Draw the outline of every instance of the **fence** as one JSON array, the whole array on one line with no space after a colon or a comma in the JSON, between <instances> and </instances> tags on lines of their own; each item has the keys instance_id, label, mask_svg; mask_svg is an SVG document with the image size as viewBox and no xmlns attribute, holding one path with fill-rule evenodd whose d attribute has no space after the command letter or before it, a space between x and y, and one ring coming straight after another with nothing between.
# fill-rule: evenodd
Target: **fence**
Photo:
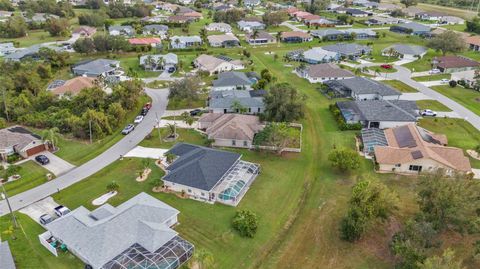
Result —
<instances>
[{"instance_id":1,"label":"fence","mask_svg":"<svg viewBox=\"0 0 480 269\"><path fill-rule=\"evenodd\" d=\"M51 232L50 234L49 230L38 236L40 241L42 245L54 255L58 257L58 254L56 248L49 244L47 240L48 239L52 237Z\"/></svg>"}]
</instances>

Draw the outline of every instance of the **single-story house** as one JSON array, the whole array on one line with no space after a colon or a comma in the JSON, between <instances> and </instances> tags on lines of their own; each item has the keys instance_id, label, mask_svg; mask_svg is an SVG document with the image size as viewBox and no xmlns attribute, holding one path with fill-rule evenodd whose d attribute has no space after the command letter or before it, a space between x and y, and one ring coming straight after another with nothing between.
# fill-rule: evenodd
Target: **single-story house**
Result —
<instances>
[{"instance_id":1,"label":"single-story house","mask_svg":"<svg viewBox=\"0 0 480 269\"><path fill-rule=\"evenodd\" d=\"M321 47L325 50L335 52L340 54L340 56L344 58L355 59L363 55L370 54L372 50L372 48L368 46L352 43L336 43L338 44L329 45Z\"/></svg>"},{"instance_id":2,"label":"single-story house","mask_svg":"<svg viewBox=\"0 0 480 269\"><path fill-rule=\"evenodd\" d=\"M96 78L79 76L65 81L62 81L62 83L55 83L54 87L49 87L48 90L54 94L60 97L64 96L66 94L73 96L74 96L81 92L83 89L95 87L96 85Z\"/></svg>"},{"instance_id":3,"label":"single-story house","mask_svg":"<svg viewBox=\"0 0 480 269\"><path fill-rule=\"evenodd\" d=\"M358 40L362 40L366 39L377 38L377 33L374 31L370 29L346 29L345 32L351 36Z\"/></svg>"},{"instance_id":4,"label":"single-story house","mask_svg":"<svg viewBox=\"0 0 480 269\"><path fill-rule=\"evenodd\" d=\"M172 48L175 49L185 49L185 48L197 46L202 44L202 39L198 36L173 36L170 43Z\"/></svg>"},{"instance_id":5,"label":"single-story house","mask_svg":"<svg viewBox=\"0 0 480 269\"><path fill-rule=\"evenodd\" d=\"M101 76L105 77L109 75L113 75L120 67L120 61L115 60L103 59L97 59L84 61L78 63L72 67L72 71L75 75L79 76L96 77Z\"/></svg>"},{"instance_id":6,"label":"single-story house","mask_svg":"<svg viewBox=\"0 0 480 269\"><path fill-rule=\"evenodd\" d=\"M258 31L257 35L256 36L252 33L247 33L245 36L247 42L251 45L262 45L276 43L276 38L267 32L263 31Z\"/></svg>"},{"instance_id":7,"label":"single-story house","mask_svg":"<svg viewBox=\"0 0 480 269\"><path fill-rule=\"evenodd\" d=\"M119 25L121 26L116 25L118 26L110 26L108 30L109 30L109 35L116 36L122 35L123 36L133 36L135 35L135 31L132 26L128 25L123 26Z\"/></svg>"},{"instance_id":8,"label":"single-story house","mask_svg":"<svg viewBox=\"0 0 480 269\"><path fill-rule=\"evenodd\" d=\"M373 16L362 22L368 26L377 25L378 25L397 24L406 22L405 21L405 20L401 18L389 17L375 16Z\"/></svg>"},{"instance_id":9,"label":"single-story house","mask_svg":"<svg viewBox=\"0 0 480 269\"><path fill-rule=\"evenodd\" d=\"M202 13L200 13L195 11L191 11L189 12L179 13L179 15L186 17L194 21L196 21L202 19L203 17Z\"/></svg>"},{"instance_id":10,"label":"single-story house","mask_svg":"<svg viewBox=\"0 0 480 269\"><path fill-rule=\"evenodd\" d=\"M472 87L476 85L476 70L466 70L468 71L453 72L451 76L451 80L457 81L464 81L466 85Z\"/></svg>"},{"instance_id":11,"label":"single-story house","mask_svg":"<svg viewBox=\"0 0 480 269\"><path fill-rule=\"evenodd\" d=\"M12 42L8 42L6 43L0 43L0 56L4 56L15 52L20 49L16 48Z\"/></svg>"},{"instance_id":12,"label":"single-story house","mask_svg":"<svg viewBox=\"0 0 480 269\"><path fill-rule=\"evenodd\" d=\"M437 22L441 24L454 25L458 24L462 25L465 24L465 20L462 18L454 16L444 16Z\"/></svg>"},{"instance_id":13,"label":"single-story house","mask_svg":"<svg viewBox=\"0 0 480 269\"><path fill-rule=\"evenodd\" d=\"M303 19L313 15L312 13L304 11L298 11L294 13L293 14L293 15L296 19L298 21L303 21Z\"/></svg>"},{"instance_id":14,"label":"single-story house","mask_svg":"<svg viewBox=\"0 0 480 269\"><path fill-rule=\"evenodd\" d=\"M37 13L33 14L30 18L29 15L25 12L22 13L22 14L24 18L25 22L30 23L44 23L49 19L59 19L59 16L51 14L45 13Z\"/></svg>"},{"instance_id":15,"label":"single-story house","mask_svg":"<svg viewBox=\"0 0 480 269\"><path fill-rule=\"evenodd\" d=\"M167 70L171 68L176 68L176 67L178 63L178 58L176 54L170 53L168 53L163 55L159 54L155 55L142 55L139 60L139 64L146 70Z\"/></svg>"},{"instance_id":16,"label":"single-story house","mask_svg":"<svg viewBox=\"0 0 480 269\"><path fill-rule=\"evenodd\" d=\"M128 39L129 44L133 46L149 46L159 48L162 46L161 39L156 37L144 37L140 38L134 38Z\"/></svg>"},{"instance_id":17,"label":"single-story house","mask_svg":"<svg viewBox=\"0 0 480 269\"><path fill-rule=\"evenodd\" d=\"M439 21L446 15L445 13L433 11L423 11L425 12L420 12L415 14L415 18L420 20Z\"/></svg>"},{"instance_id":18,"label":"single-story house","mask_svg":"<svg viewBox=\"0 0 480 269\"><path fill-rule=\"evenodd\" d=\"M179 211L165 203L143 192L116 207L107 203L91 211L82 206L44 226L48 230L39 236L43 245L49 245L48 240L57 240L68 247L69 252L75 255L86 264L95 269L132 268L141 264L153 268L178 268L192 257L195 248L191 243L180 237L176 231L172 229L178 222Z\"/></svg>"},{"instance_id":19,"label":"single-story house","mask_svg":"<svg viewBox=\"0 0 480 269\"><path fill-rule=\"evenodd\" d=\"M97 30L95 27L85 26L78 26L73 32L73 34L77 34L81 36L82 37L93 37Z\"/></svg>"},{"instance_id":20,"label":"single-story house","mask_svg":"<svg viewBox=\"0 0 480 269\"><path fill-rule=\"evenodd\" d=\"M350 98L357 100L399 100L401 93L397 90L386 84L368 78L360 77L355 77L349 79L325 81L324 84L328 86L328 89L335 92L339 96Z\"/></svg>"},{"instance_id":21,"label":"single-story house","mask_svg":"<svg viewBox=\"0 0 480 269\"><path fill-rule=\"evenodd\" d=\"M181 15L172 15L167 18L167 21L171 23L182 24L194 21L195 20L194 18Z\"/></svg>"},{"instance_id":22,"label":"single-story house","mask_svg":"<svg viewBox=\"0 0 480 269\"><path fill-rule=\"evenodd\" d=\"M372 13L363 10L350 8L347 8L346 12L344 12L348 15L355 17L367 17L372 15Z\"/></svg>"},{"instance_id":23,"label":"single-story house","mask_svg":"<svg viewBox=\"0 0 480 269\"><path fill-rule=\"evenodd\" d=\"M446 73L450 73L464 71L477 69L480 65L480 63L471 59L461 56L451 55L453 56L444 56L438 57L436 58L437 62L436 66L441 72Z\"/></svg>"},{"instance_id":24,"label":"single-story house","mask_svg":"<svg viewBox=\"0 0 480 269\"><path fill-rule=\"evenodd\" d=\"M166 175L162 178L166 189L178 192L185 193L190 198L210 203L218 202L229 205L236 206L241 200L259 173L260 171L260 166L256 164L243 161L240 154L232 152L183 143L178 143L165 154L172 154L177 157L171 164L166 167Z\"/></svg>"},{"instance_id":25,"label":"single-story house","mask_svg":"<svg viewBox=\"0 0 480 269\"><path fill-rule=\"evenodd\" d=\"M208 31L216 31L226 33L230 33L232 32L232 28L229 24L220 22L221 23L211 23L204 27Z\"/></svg>"},{"instance_id":26,"label":"single-story house","mask_svg":"<svg viewBox=\"0 0 480 269\"><path fill-rule=\"evenodd\" d=\"M160 14L158 15L146 17L140 19L141 22L150 23L157 23L164 22L168 21L168 16Z\"/></svg>"},{"instance_id":27,"label":"single-story house","mask_svg":"<svg viewBox=\"0 0 480 269\"><path fill-rule=\"evenodd\" d=\"M164 38L168 35L167 34L169 27L165 25L156 24L152 24L150 25L146 25L143 27L143 31L142 31L144 35L158 35L162 38Z\"/></svg>"},{"instance_id":28,"label":"single-story house","mask_svg":"<svg viewBox=\"0 0 480 269\"><path fill-rule=\"evenodd\" d=\"M199 129L203 130L207 135L208 139L212 139L214 146L224 147L253 148L253 141L255 134L262 130L265 126L260 122L259 117L252 115L233 114L211 113L204 113L198 121Z\"/></svg>"},{"instance_id":29,"label":"single-story house","mask_svg":"<svg viewBox=\"0 0 480 269\"><path fill-rule=\"evenodd\" d=\"M379 4L378 2L374 2L366 0L353 0L351 3L356 6L358 6L368 8L374 8L378 6Z\"/></svg>"},{"instance_id":30,"label":"single-story house","mask_svg":"<svg viewBox=\"0 0 480 269\"><path fill-rule=\"evenodd\" d=\"M198 68L199 70L208 72L210 75L214 74L228 71L244 69L245 67L240 60L234 60L230 61L209 55L205 54L202 54L194 60L194 66Z\"/></svg>"},{"instance_id":31,"label":"single-story house","mask_svg":"<svg viewBox=\"0 0 480 269\"><path fill-rule=\"evenodd\" d=\"M425 12L425 11L415 6L409 6L408 8L404 8L402 9L402 13L406 14L407 17L414 17L419 13Z\"/></svg>"},{"instance_id":32,"label":"single-story house","mask_svg":"<svg viewBox=\"0 0 480 269\"><path fill-rule=\"evenodd\" d=\"M376 32L370 29L348 29L344 30L328 29L322 30L315 30L311 31L312 35L326 41L326 40L330 41L337 40L347 40L355 38L360 40L372 38L376 38L377 36Z\"/></svg>"},{"instance_id":33,"label":"single-story house","mask_svg":"<svg viewBox=\"0 0 480 269\"><path fill-rule=\"evenodd\" d=\"M382 145L374 146L374 156L380 172L389 172L400 173L417 174L421 172L433 172L442 169L446 175L452 175L457 172L463 173L467 173L471 172L471 167L469 159L464 154L463 149L447 146L447 137L444 135L435 134L412 123L384 130L384 135L388 145Z\"/></svg>"},{"instance_id":34,"label":"single-story house","mask_svg":"<svg viewBox=\"0 0 480 269\"><path fill-rule=\"evenodd\" d=\"M304 20L304 22L307 26L316 27L335 27L335 26L338 22L324 18L321 18L317 19L312 19Z\"/></svg>"},{"instance_id":35,"label":"single-story house","mask_svg":"<svg viewBox=\"0 0 480 269\"><path fill-rule=\"evenodd\" d=\"M15 263L11 252L10 249L8 241L0 241L0 268L5 269L16 269Z\"/></svg>"},{"instance_id":36,"label":"single-story house","mask_svg":"<svg viewBox=\"0 0 480 269\"><path fill-rule=\"evenodd\" d=\"M308 42L313 40L313 37L308 33L303 32L299 31L292 31L288 32L281 32L281 40L282 42L291 43L295 43Z\"/></svg>"},{"instance_id":37,"label":"single-story house","mask_svg":"<svg viewBox=\"0 0 480 269\"><path fill-rule=\"evenodd\" d=\"M465 41L468 46L470 50L476 51L480 51L480 36L474 35L476 36L470 36L465 38Z\"/></svg>"},{"instance_id":38,"label":"single-story house","mask_svg":"<svg viewBox=\"0 0 480 269\"><path fill-rule=\"evenodd\" d=\"M260 5L261 1L259 0L244 0L243 3L245 7L252 8L256 6Z\"/></svg>"},{"instance_id":39,"label":"single-story house","mask_svg":"<svg viewBox=\"0 0 480 269\"><path fill-rule=\"evenodd\" d=\"M307 63L313 64L324 63L335 61L339 61L340 59L340 55L338 52L334 52L326 50L320 47L315 47L313 48L308 50L299 55L301 57L297 60L308 62Z\"/></svg>"},{"instance_id":40,"label":"single-story house","mask_svg":"<svg viewBox=\"0 0 480 269\"><path fill-rule=\"evenodd\" d=\"M414 35L421 35L419 36L427 35L430 33L431 29L429 26L413 22L409 22L411 23L405 23L397 25L391 26L389 30L393 32L400 33Z\"/></svg>"},{"instance_id":41,"label":"single-story house","mask_svg":"<svg viewBox=\"0 0 480 269\"><path fill-rule=\"evenodd\" d=\"M358 100L354 101L345 101L337 102L337 106L341 112L342 116L347 124L355 124L359 123L366 128L378 128L382 129L400 126L416 122L418 118L418 108L415 101L399 100L371 100L361 101Z\"/></svg>"},{"instance_id":42,"label":"single-story house","mask_svg":"<svg viewBox=\"0 0 480 269\"><path fill-rule=\"evenodd\" d=\"M297 69L297 74L301 77L305 78L311 83L322 83L329 80L339 80L351 78L356 77L353 73L347 70L343 69L336 65L331 63L324 63L322 64L317 64L308 66L304 69Z\"/></svg>"},{"instance_id":43,"label":"single-story house","mask_svg":"<svg viewBox=\"0 0 480 269\"><path fill-rule=\"evenodd\" d=\"M255 81L249 78L246 73L235 71L231 71L218 74L218 78L212 82L213 84L212 91L236 90L252 90L251 86L253 85Z\"/></svg>"},{"instance_id":44,"label":"single-story house","mask_svg":"<svg viewBox=\"0 0 480 269\"><path fill-rule=\"evenodd\" d=\"M241 112L237 108L233 107L238 104L246 110L245 114L256 114L263 113L264 109L263 94L262 92L259 96L257 93L259 91L251 90L250 91L244 90L227 90L223 91L211 91L209 97L208 103L209 107L209 112L214 113L237 113Z\"/></svg>"},{"instance_id":45,"label":"single-story house","mask_svg":"<svg viewBox=\"0 0 480 269\"><path fill-rule=\"evenodd\" d=\"M32 133L26 129L20 126L12 126L0 130L0 159L6 160L7 157L15 153L19 154L21 157L26 158L41 152L47 150L47 146L41 138L41 137L37 135Z\"/></svg>"},{"instance_id":46,"label":"single-story house","mask_svg":"<svg viewBox=\"0 0 480 269\"><path fill-rule=\"evenodd\" d=\"M253 21L248 21L240 20L242 21L238 21L237 24L238 28L242 31L249 32L251 32L255 30L261 30L265 29L265 24L261 23L263 22Z\"/></svg>"},{"instance_id":47,"label":"single-story house","mask_svg":"<svg viewBox=\"0 0 480 269\"><path fill-rule=\"evenodd\" d=\"M207 36L207 39L211 47L236 47L240 45L240 41L235 35L231 34L224 34L220 35L215 35Z\"/></svg>"},{"instance_id":48,"label":"single-story house","mask_svg":"<svg viewBox=\"0 0 480 269\"><path fill-rule=\"evenodd\" d=\"M24 59L30 58L36 60L34 59L38 59L38 54L41 48L47 48L54 51L59 52L63 50L63 48L61 47L46 45L42 44L38 44L25 48L16 50L16 51L6 55L4 57L5 60L14 61L20 61Z\"/></svg>"},{"instance_id":49,"label":"single-story house","mask_svg":"<svg viewBox=\"0 0 480 269\"><path fill-rule=\"evenodd\" d=\"M427 48L423 47L424 46L405 44L395 44L393 45L388 47L382 50L382 55L385 56L390 56L397 57L403 59L413 59L422 58L427 52Z\"/></svg>"}]
</instances>

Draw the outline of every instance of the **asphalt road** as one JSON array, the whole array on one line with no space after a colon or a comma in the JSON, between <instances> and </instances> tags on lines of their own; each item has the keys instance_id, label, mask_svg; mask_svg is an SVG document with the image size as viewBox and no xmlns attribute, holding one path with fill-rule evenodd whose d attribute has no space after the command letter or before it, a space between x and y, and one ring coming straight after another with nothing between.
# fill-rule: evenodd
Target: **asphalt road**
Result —
<instances>
[{"instance_id":1,"label":"asphalt road","mask_svg":"<svg viewBox=\"0 0 480 269\"><path fill-rule=\"evenodd\" d=\"M160 90L146 89L146 93L152 98L152 107L142 122L136 127L134 131L126 136L107 150L95 158L80 166L60 176L53 180L21 193L9 198L13 210L15 211L27 206L53 194L60 190L64 189L90 176L117 160L122 155L124 155L132 149L146 137L153 129L156 122L156 115L160 118L165 112L168 101L168 89ZM0 202L0 216L6 215L9 211L5 199Z\"/></svg>"}]
</instances>

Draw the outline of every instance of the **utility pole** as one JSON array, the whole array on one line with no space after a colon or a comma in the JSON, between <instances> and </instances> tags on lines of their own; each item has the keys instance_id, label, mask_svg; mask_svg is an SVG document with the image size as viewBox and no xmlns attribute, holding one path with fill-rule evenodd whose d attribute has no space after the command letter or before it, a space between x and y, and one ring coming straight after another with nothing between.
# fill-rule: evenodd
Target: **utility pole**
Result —
<instances>
[{"instance_id":1,"label":"utility pole","mask_svg":"<svg viewBox=\"0 0 480 269\"><path fill-rule=\"evenodd\" d=\"M5 95L6 89L3 89L2 93L3 97L2 97L4 105L4 109L6 117L7 122L9 122L10 121L8 111L6 97L6 93Z\"/></svg>"},{"instance_id":2,"label":"utility pole","mask_svg":"<svg viewBox=\"0 0 480 269\"><path fill-rule=\"evenodd\" d=\"M162 141L160 129L160 122L158 118L158 114L159 113L155 112L157 125L156 127L158 132L159 140L160 144Z\"/></svg>"},{"instance_id":3,"label":"utility pole","mask_svg":"<svg viewBox=\"0 0 480 269\"><path fill-rule=\"evenodd\" d=\"M92 141L92 122L90 118L89 123L89 130L90 144L94 143Z\"/></svg>"},{"instance_id":4,"label":"utility pole","mask_svg":"<svg viewBox=\"0 0 480 269\"><path fill-rule=\"evenodd\" d=\"M1 194L2 198L6 200L9 210L10 213L12 217L12 221L13 225L14 228L18 228L18 224L15 216L12 210L7 193L4 187L4 185L2 182L1 184L3 192Z\"/></svg>"}]
</instances>

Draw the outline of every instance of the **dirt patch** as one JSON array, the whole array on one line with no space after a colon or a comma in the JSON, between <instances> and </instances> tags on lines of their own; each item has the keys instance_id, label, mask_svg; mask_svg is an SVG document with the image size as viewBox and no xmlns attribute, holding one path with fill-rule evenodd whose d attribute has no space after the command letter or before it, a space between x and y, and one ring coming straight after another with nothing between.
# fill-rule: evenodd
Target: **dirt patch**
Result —
<instances>
[{"instance_id":1,"label":"dirt patch","mask_svg":"<svg viewBox=\"0 0 480 269\"><path fill-rule=\"evenodd\" d=\"M380 223L376 225L370 229L371 232L367 233L358 243L361 247L363 249L367 250L368 253L371 253L380 259L387 261L393 261L395 258L391 251L389 247L389 243L393 235L397 232L401 230L401 223L394 217L390 217L386 223Z\"/></svg>"},{"instance_id":2,"label":"dirt patch","mask_svg":"<svg viewBox=\"0 0 480 269\"><path fill-rule=\"evenodd\" d=\"M480 97L477 97L476 99L475 97L475 101L480 103Z\"/></svg>"},{"instance_id":3,"label":"dirt patch","mask_svg":"<svg viewBox=\"0 0 480 269\"><path fill-rule=\"evenodd\" d=\"M137 182L142 182L146 180L152 171L150 168L145 168L147 169L144 169L140 177L139 175L136 179Z\"/></svg>"}]
</instances>

